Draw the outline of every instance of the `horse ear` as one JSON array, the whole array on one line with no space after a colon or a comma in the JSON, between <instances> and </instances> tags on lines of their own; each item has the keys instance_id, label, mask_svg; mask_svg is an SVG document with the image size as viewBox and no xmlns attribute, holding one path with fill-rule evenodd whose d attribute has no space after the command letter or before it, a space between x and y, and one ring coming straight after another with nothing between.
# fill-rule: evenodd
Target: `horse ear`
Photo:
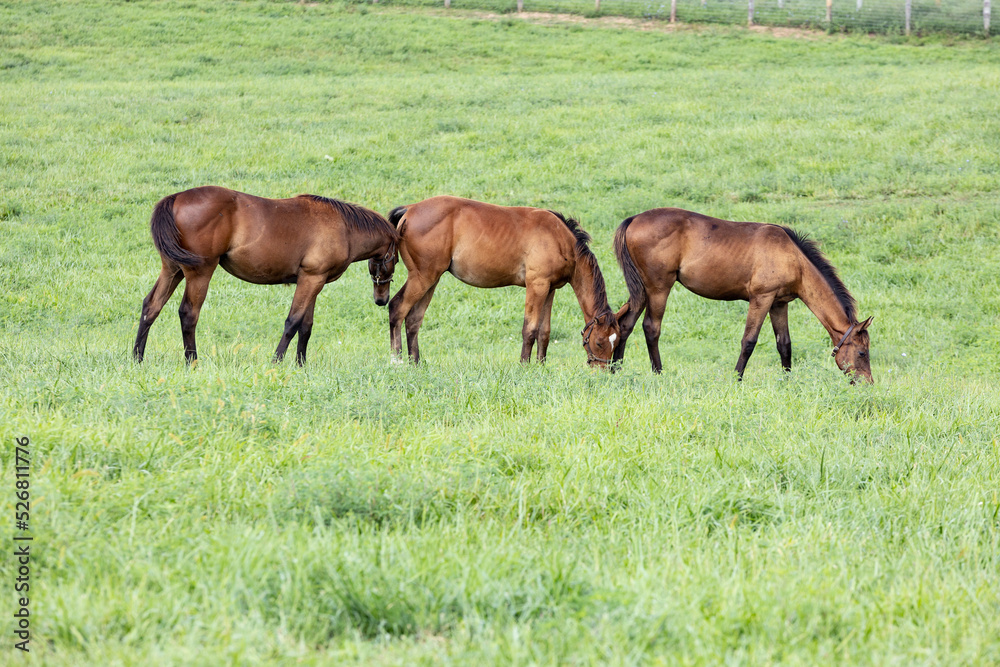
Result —
<instances>
[{"instance_id":1,"label":"horse ear","mask_svg":"<svg viewBox=\"0 0 1000 667\"><path fill-rule=\"evenodd\" d=\"M629 311L629 304L627 301L616 314L615 316L618 323L620 324L622 320Z\"/></svg>"},{"instance_id":2,"label":"horse ear","mask_svg":"<svg viewBox=\"0 0 1000 667\"><path fill-rule=\"evenodd\" d=\"M875 317L873 315L866 320L858 327L858 331L863 331L867 329Z\"/></svg>"}]
</instances>

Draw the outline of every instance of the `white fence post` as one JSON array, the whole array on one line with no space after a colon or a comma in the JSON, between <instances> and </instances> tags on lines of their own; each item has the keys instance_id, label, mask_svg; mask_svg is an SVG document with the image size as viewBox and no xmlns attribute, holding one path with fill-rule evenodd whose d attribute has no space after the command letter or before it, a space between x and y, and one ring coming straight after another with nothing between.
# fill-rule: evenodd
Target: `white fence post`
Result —
<instances>
[{"instance_id":1,"label":"white fence post","mask_svg":"<svg viewBox=\"0 0 1000 667\"><path fill-rule=\"evenodd\" d=\"M784 5L784 0L778 0L778 7L779 9L783 9Z\"/></svg>"},{"instance_id":2,"label":"white fence post","mask_svg":"<svg viewBox=\"0 0 1000 667\"><path fill-rule=\"evenodd\" d=\"M911 33L911 22L912 0L905 0L905 33L908 37Z\"/></svg>"},{"instance_id":3,"label":"white fence post","mask_svg":"<svg viewBox=\"0 0 1000 667\"><path fill-rule=\"evenodd\" d=\"M451 0L444 0L444 5L446 9L451 7Z\"/></svg>"},{"instance_id":4,"label":"white fence post","mask_svg":"<svg viewBox=\"0 0 1000 667\"><path fill-rule=\"evenodd\" d=\"M671 4L670 23L676 23L676 12L677 0L671 0Z\"/></svg>"},{"instance_id":5,"label":"white fence post","mask_svg":"<svg viewBox=\"0 0 1000 667\"><path fill-rule=\"evenodd\" d=\"M523 12L523 0L517 0L517 12L519 13Z\"/></svg>"},{"instance_id":6,"label":"white fence post","mask_svg":"<svg viewBox=\"0 0 1000 667\"><path fill-rule=\"evenodd\" d=\"M862 7L862 0L857 0L857 8L856 6L857 11L861 11Z\"/></svg>"},{"instance_id":7,"label":"white fence post","mask_svg":"<svg viewBox=\"0 0 1000 667\"><path fill-rule=\"evenodd\" d=\"M990 30L991 8L991 0L984 0L983 15L983 21L985 34L989 36Z\"/></svg>"},{"instance_id":8,"label":"white fence post","mask_svg":"<svg viewBox=\"0 0 1000 667\"><path fill-rule=\"evenodd\" d=\"M826 21L828 29L832 27L832 0L826 0Z\"/></svg>"},{"instance_id":9,"label":"white fence post","mask_svg":"<svg viewBox=\"0 0 1000 667\"><path fill-rule=\"evenodd\" d=\"M595 0L595 12L600 12L600 0Z\"/></svg>"},{"instance_id":10,"label":"white fence post","mask_svg":"<svg viewBox=\"0 0 1000 667\"><path fill-rule=\"evenodd\" d=\"M752 26L754 23L754 0L748 0L748 26Z\"/></svg>"}]
</instances>

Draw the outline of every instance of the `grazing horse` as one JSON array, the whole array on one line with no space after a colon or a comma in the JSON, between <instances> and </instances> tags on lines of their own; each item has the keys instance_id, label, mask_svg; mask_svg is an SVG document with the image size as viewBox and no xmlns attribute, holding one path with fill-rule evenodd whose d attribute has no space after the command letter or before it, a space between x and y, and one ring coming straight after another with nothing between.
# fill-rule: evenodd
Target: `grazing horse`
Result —
<instances>
[{"instance_id":1,"label":"grazing horse","mask_svg":"<svg viewBox=\"0 0 1000 667\"><path fill-rule=\"evenodd\" d=\"M590 238L577 222L556 212L537 208L501 206L448 196L439 196L392 210L388 219L401 231L400 255L408 270L407 280L389 304L390 344L395 355L401 355L401 326L405 320L409 355L415 363L419 363L418 332L439 279L447 271L463 282L476 287L489 288L517 285L526 288L525 313L522 334L521 362L529 362L533 345L538 342L537 360L544 363L550 336L551 310L556 290L568 283L575 293L584 316L583 343L589 364L604 367L610 363L618 333L618 324L607 302L604 281L596 259L588 245Z\"/></svg>"},{"instance_id":2,"label":"grazing horse","mask_svg":"<svg viewBox=\"0 0 1000 667\"><path fill-rule=\"evenodd\" d=\"M782 365L787 372L791 367L791 341L788 328L788 303L799 297L827 330L834 344L833 355L840 370L871 383L868 328L873 318L857 322L855 301L816 244L785 227L770 224L726 221L675 208L659 208L623 220L614 237L615 253L625 276L630 298L617 314L622 336L614 356L616 362L623 358L626 342L644 308L646 312L643 327L654 373L662 369L658 346L662 318L671 287L677 281L694 293L713 300L749 300L749 310L736 371L741 379L765 318L769 312Z\"/></svg>"},{"instance_id":3,"label":"grazing horse","mask_svg":"<svg viewBox=\"0 0 1000 667\"><path fill-rule=\"evenodd\" d=\"M182 279L187 281L179 311L186 362L197 360L195 330L213 273L218 264L235 277L257 284L295 283L296 287L282 337L274 354L275 363L282 360L293 335L298 334L297 362L304 365L316 298L325 284L337 280L353 262L368 259L376 305L388 303L389 287L397 260L398 232L381 215L358 205L314 195L302 195L287 199L267 199L209 185L167 196L156 204L151 219L152 238L162 260L162 271L144 302L133 354L136 361L142 361L150 327Z\"/></svg>"}]
</instances>

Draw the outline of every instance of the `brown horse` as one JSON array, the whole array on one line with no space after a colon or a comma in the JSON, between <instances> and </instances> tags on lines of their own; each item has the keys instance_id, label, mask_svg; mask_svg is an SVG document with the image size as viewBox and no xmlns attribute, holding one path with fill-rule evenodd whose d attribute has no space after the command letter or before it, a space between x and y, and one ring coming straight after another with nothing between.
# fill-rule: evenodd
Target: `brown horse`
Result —
<instances>
[{"instance_id":1,"label":"brown horse","mask_svg":"<svg viewBox=\"0 0 1000 667\"><path fill-rule=\"evenodd\" d=\"M151 220L152 238L162 260L162 271L144 302L133 354L137 362L143 359L148 331L181 280L187 281L179 312L186 359L189 363L197 359L195 329L214 269L219 265L235 277L257 284L295 283L296 287L282 336L273 359L281 362L293 335L298 334L297 362L304 365L316 298L325 284L337 280L353 262L368 259L376 305L388 303L389 287L397 260L398 232L379 214L357 205L313 195L302 195L288 199L266 199L215 186L205 186L170 195L155 205Z\"/></svg>"},{"instance_id":2,"label":"brown horse","mask_svg":"<svg viewBox=\"0 0 1000 667\"><path fill-rule=\"evenodd\" d=\"M401 354L401 326L405 320L409 355L414 362L419 362L418 332L439 279L447 271L466 284L483 288L517 285L526 288L525 314L522 332L521 362L530 362L533 343L538 342L537 360L544 363L550 336L551 310L556 290L568 283L574 291L584 315L583 344L590 365L605 366L610 363L618 330L618 324L607 302L604 281L596 259L588 245L590 238L577 222L553 211L527 207L507 207L447 196L439 196L393 210L388 217L401 233L400 255L408 270L408 279L389 304L391 348L396 356Z\"/></svg>"},{"instance_id":3,"label":"brown horse","mask_svg":"<svg viewBox=\"0 0 1000 667\"><path fill-rule=\"evenodd\" d=\"M667 299L675 280L696 294L713 300L749 300L749 311L736 371L741 379L766 315L770 314L782 366L787 372L791 366L791 341L788 329L788 303L799 297L826 328L834 344L833 355L840 369L872 383L868 328L873 318L857 322L855 301L816 244L788 228L769 224L726 221L679 209L662 207L626 219L615 232L615 251L627 283L630 298L617 314L622 338L614 354L615 362L623 358L626 341L645 308L643 327L654 373L662 369L658 346L661 324Z\"/></svg>"}]
</instances>

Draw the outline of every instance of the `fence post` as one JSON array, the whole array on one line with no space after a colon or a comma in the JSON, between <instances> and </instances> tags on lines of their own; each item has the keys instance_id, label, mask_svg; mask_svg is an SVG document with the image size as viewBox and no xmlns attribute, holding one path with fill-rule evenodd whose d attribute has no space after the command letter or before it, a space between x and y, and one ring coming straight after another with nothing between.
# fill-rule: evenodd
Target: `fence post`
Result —
<instances>
[{"instance_id":1,"label":"fence post","mask_svg":"<svg viewBox=\"0 0 1000 667\"><path fill-rule=\"evenodd\" d=\"M519 13L523 12L523 0L517 0L517 12Z\"/></svg>"},{"instance_id":2,"label":"fence post","mask_svg":"<svg viewBox=\"0 0 1000 667\"><path fill-rule=\"evenodd\" d=\"M444 5L446 9L451 7L451 0L444 0Z\"/></svg>"},{"instance_id":3,"label":"fence post","mask_svg":"<svg viewBox=\"0 0 1000 667\"><path fill-rule=\"evenodd\" d=\"M905 0L905 32L906 36L910 36L911 32L911 20L912 0Z\"/></svg>"},{"instance_id":4,"label":"fence post","mask_svg":"<svg viewBox=\"0 0 1000 667\"><path fill-rule=\"evenodd\" d=\"M670 21L672 23L676 23L676 12L677 0L671 0L671 4Z\"/></svg>"},{"instance_id":5,"label":"fence post","mask_svg":"<svg viewBox=\"0 0 1000 667\"><path fill-rule=\"evenodd\" d=\"M784 5L784 0L778 0L778 7L779 9L783 9Z\"/></svg>"},{"instance_id":6,"label":"fence post","mask_svg":"<svg viewBox=\"0 0 1000 667\"><path fill-rule=\"evenodd\" d=\"M826 0L826 21L828 29L832 28L832 0Z\"/></svg>"},{"instance_id":7,"label":"fence post","mask_svg":"<svg viewBox=\"0 0 1000 667\"><path fill-rule=\"evenodd\" d=\"M754 0L748 0L748 26L754 25Z\"/></svg>"},{"instance_id":8,"label":"fence post","mask_svg":"<svg viewBox=\"0 0 1000 667\"><path fill-rule=\"evenodd\" d=\"M862 7L862 0L857 0L857 8L856 6L857 11L861 11Z\"/></svg>"},{"instance_id":9,"label":"fence post","mask_svg":"<svg viewBox=\"0 0 1000 667\"><path fill-rule=\"evenodd\" d=\"M991 8L991 0L984 0L983 15L983 21L985 34L989 36L990 30Z\"/></svg>"},{"instance_id":10,"label":"fence post","mask_svg":"<svg viewBox=\"0 0 1000 667\"><path fill-rule=\"evenodd\" d=\"M600 12L600 0L595 0L595 12L598 13Z\"/></svg>"}]
</instances>

